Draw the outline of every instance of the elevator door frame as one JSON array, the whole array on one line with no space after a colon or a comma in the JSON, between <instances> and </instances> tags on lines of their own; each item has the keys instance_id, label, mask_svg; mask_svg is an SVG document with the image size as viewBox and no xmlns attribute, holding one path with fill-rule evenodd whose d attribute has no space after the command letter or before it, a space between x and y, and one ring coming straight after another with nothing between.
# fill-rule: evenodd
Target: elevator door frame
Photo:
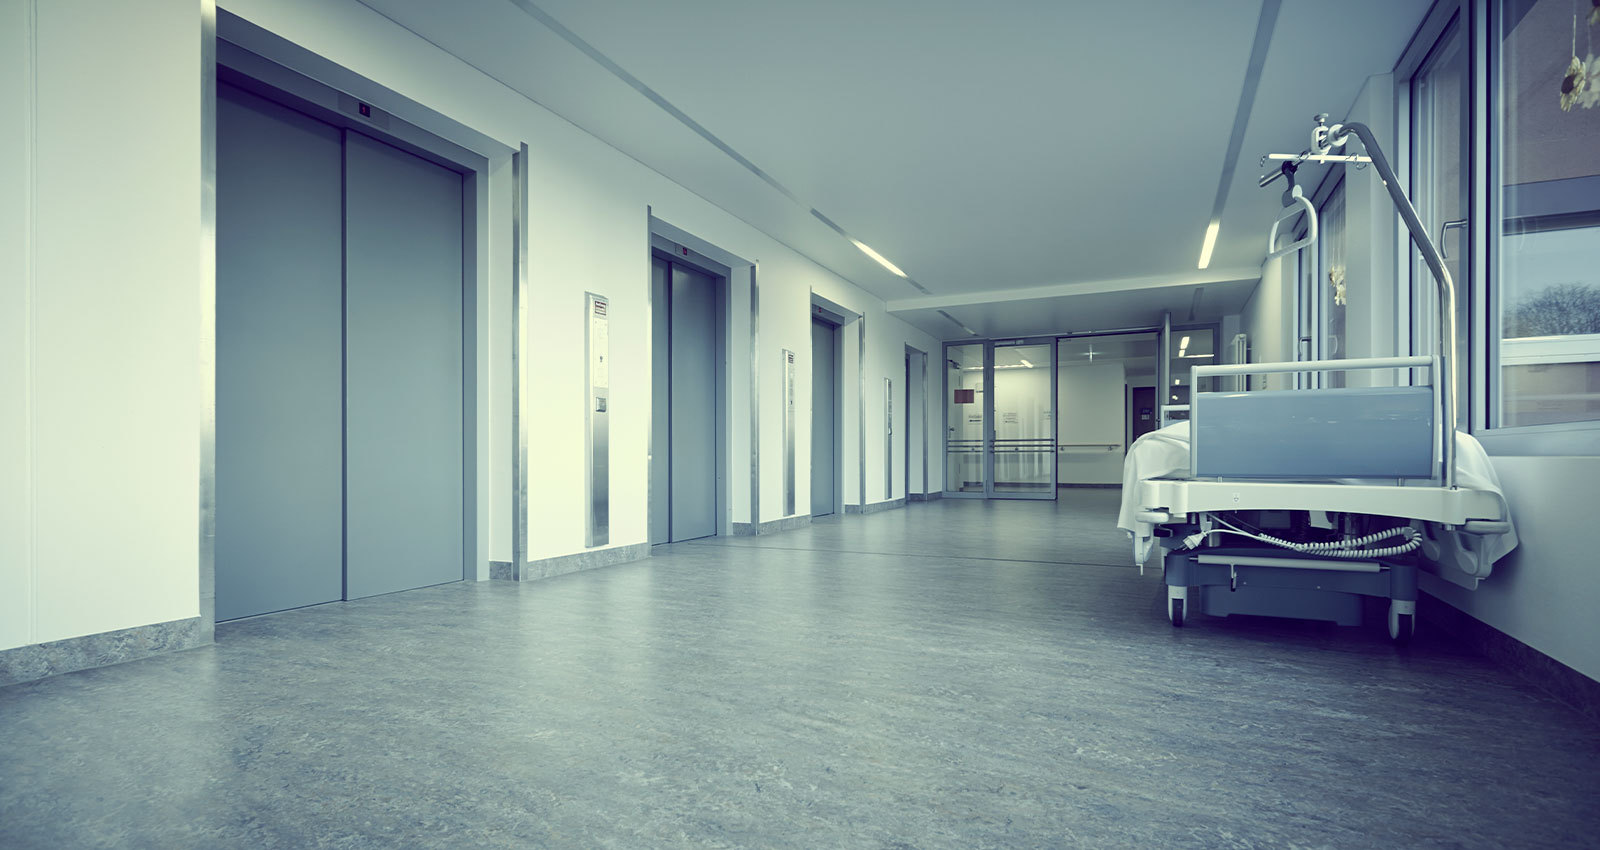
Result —
<instances>
[{"instance_id":1,"label":"elevator door frame","mask_svg":"<svg viewBox=\"0 0 1600 850\"><path fill-rule=\"evenodd\" d=\"M831 327L833 394L832 403L833 415L829 424L833 438L833 457L831 467L833 480L832 511L823 515L815 513L815 494L808 491L809 504L806 514L812 517L839 516L845 514L843 454L844 439L843 418L843 359L843 318L816 306L812 306L811 328L820 323ZM813 372L811 387L810 422L813 433L816 428L815 370L817 366L814 331L808 327L812 350L810 361ZM815 469L817 462L814 451L808 449L808 469ZM814 477L808 476L810 483L814 483ZM814 434L811 448L815 446Z\"/></svg>"},{"instance_id":2,"label":"elevator door frame","mask_svg":"<svg viewBox=\"0 0 1600 850\"><path fill-rule=\"evenodd\" d=\"M713 386L715 402L712 416L715 432L713 447L715 466L713 477L713 497L714 536L727 536L732 534L728 412L733 370L728 356L732 309L731 296L731 270L698 252L672 242L664 237L652 235L650 256L652 265L658 260L667 263L667 304L656 303L651 289L650 308L652 312L667 308L669 333L673 265L682 266L712 279L714 287L713 300L715 311L712 321L717 334L713 344L714 374ZM652 478L647 492L647 540L651 534L657 510L667 510L667 540L648 539L652 546L682 541L672 540L671 503L672 481L671 396L669 388L667 434L655 434L655 405L659 400L652 398L650 453L665 452L667 457L666 506L657 506L654 497L658 483ZM655 355L655 343L651 341L651 356ZM667 349L670 362L671 343L670 337ZM652 328L656 317L652 315L650 321Z\"/></svg>"},{"instance_id":3,"label":"elevator door frame","mask_svg":"<svg viewBox=\"0 0 1600 850\"><path fill-rule=\"evenodd\" d=\"M462 389L462 525L461 580L490 579L490 515L480 507L490 505L489 330L490 269L489 206L490 174L510 164L514 152L499 142L410 101L404 97L227 12L219 10L202 28L202 54L215 67L204 70L210 92L222 81L342 129L356 131L462 175L461 385ZM208 632L215 626L215 421L216 374L213 354L202 377L203 401L200 428L203 450L200 483L200 606L203 628ZM214 102L203 101L203 180L214 187L216 119ZM201 337L213 346L215 339L215 267L206 272L207 303L201 317ZM203 211L205 230L215 233L215 203L209 200ZM449 139L421 128L422 123L451 135Z\"/></svg>"}]
</instances>

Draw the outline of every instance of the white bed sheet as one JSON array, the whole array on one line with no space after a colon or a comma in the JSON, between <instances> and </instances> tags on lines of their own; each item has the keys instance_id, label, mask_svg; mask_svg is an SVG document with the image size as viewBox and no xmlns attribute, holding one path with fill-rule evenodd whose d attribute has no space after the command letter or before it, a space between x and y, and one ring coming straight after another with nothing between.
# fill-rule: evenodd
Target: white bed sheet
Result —
<instances>
[{"instance_id":1,"label":"white bed sheet","mask_svg":"<svg viewBox=\"0 0 1600 850\"><path fill-rule=\"evenodd\" d=\"M1124 463L1122 498L1118 519L1118 527L1131 535L1135 535L1135 516L1141 508L1138 502L1139 482L1147 479L1165 477L1178 473L1186 474L1189 469L1189 422L1178 422L1141 436L1132 445ZM1456 469L1458 486L1478 490L1492 491L1504 497L1494 469L1480 443L1468 434L1457 431ZM1491 561L1497 561L1516 547L1518 540L1514 525L1507 532L1498 536L1490 543ZM1350 483L1370 483L1355 479L1328 482L1331 486Z\"/></svg>"}]
</instances>

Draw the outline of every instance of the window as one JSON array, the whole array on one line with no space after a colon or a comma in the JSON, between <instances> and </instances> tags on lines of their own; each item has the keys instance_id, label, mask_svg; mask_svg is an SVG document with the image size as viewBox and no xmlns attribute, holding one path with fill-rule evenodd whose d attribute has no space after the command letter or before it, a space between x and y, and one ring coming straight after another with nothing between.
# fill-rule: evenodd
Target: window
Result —
<instances>
[{"instance_id":1,"label":"window","mask_svg":"<svg viewBox=\"0 0 1600 850\"><path fill-rule=\"evenodd\" d=\"M1346 258L1345 185L1342 179L1329 194L1319 211L1319 236L1318 243L1319 272L1311 284L1317 306L1318 319L1316 360L1346 359ZM1345 387L1346 372L1322 373L1324 387Z\"/></svg>"},{"instance_id":2,"label":"window","mask_svg":"<svg viewBox=\"0 0 1600 850\"><path fill-rule=\"evenodd\" d=\"M1586 17L1593 4L1574 5L1570 0L1508 0L1500 5L1492 83L1496 120L1492 132L1496 222L1489 247L1492 288L1490 336L1496 343L1498 388L1491 392L1491 424L1510 427L1600 420L1600 55L1600 25L1591 25ZM1582 67L1573 75L1567 74L1575 58Z\"/></svg>"},{"instance_id":3,"label":"window","mask_svg":"<svg viewBox=\"0 0 1600 850\"><path fill-rule=\"evenodd\" d=\"M1454 362L1458 427L1467 430L1474 377L1470 369L1472 281L1468 262L1471 149L1470 99L1471 85L1467 29L1459 12L1441 35L1410 81L1413 170L1411 196L1422 223L1438 242L1447 269L1456 286L1457 314L1457 358ZM1413 354L1430 354L1441 332L1436 281L1416 248L1410 247Z\"/></svg>"}]
</instances>

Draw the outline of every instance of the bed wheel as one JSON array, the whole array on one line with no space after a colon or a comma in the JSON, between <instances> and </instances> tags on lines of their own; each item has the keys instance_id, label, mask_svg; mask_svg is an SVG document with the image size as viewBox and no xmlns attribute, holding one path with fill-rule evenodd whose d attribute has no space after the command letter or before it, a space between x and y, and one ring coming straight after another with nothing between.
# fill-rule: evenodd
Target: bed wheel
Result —
<instances>
[{"instance_id":1,"label":"bed wheel","mask_svg":"<svg viewBox=\"0 0 1600 850\"><path fill-rule=\"evenodd\" d=\"M1415 623L1414 602L1407 604L1396 602L1391 602L1388 618L1388 629L1391 639L1398 645L1406 645L1411 639L1415 631ZM1411 610L1402 610L1407 607Z\"/></svg>"},{"instance_id":2,"label":"bed wheel","mask_svg":"<svg viewBox=\"0 0 1600 850\"><path fill-rule=\"evenodd\" d=\"M1169 606L1168 613L1171 624L1175 627L1182 627L1184 621L1185 605L1185 599L1177 598L1169 599Z\"/></svg>"},{"instance_id":3,"label":"bed wheel","mask_svg":"<svg viewBox=\"0 0 1600 850\"><path fill-rule=\"evenodd\" d=\"M1409 643L1414 633L1415 627L1414 619L1416 615L1410 614L1401 614L1391 621L1390 628L1390 636L1397 645L1405 645Z\"/></svg>"}]
</instances>

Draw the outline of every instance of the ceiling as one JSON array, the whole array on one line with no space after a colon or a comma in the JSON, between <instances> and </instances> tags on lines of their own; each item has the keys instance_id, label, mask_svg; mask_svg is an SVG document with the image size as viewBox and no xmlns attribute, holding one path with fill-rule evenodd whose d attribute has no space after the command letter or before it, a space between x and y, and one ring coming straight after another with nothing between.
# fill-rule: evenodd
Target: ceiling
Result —
<instances>
[{"instance_id":1,"label":"ceiling","mask_svg":"<svg viewBox=\"0 0 1600 850\"><path fill-rule=\"evenodd\" d=\"M891 310L940 338L1025 334L1155 323L1164 307L1185 319L1201 287L1199 321L1238 311L1254 285L1278 191L1255 187L1260 154L1304 149L1314 112L1345 113L1368 76L1390 70L1428 6L1427 0L1285 0L1277 18L1231 182L1211 269L1196 270L1201 241L1216 198L1261 11L1261 0L1110 2L906 0L456 0L361 0L379 12L890 303ZM905 271L911 281L895 276L858 251L846 237L862 240Z\"/></svg>"}]
</instances>

